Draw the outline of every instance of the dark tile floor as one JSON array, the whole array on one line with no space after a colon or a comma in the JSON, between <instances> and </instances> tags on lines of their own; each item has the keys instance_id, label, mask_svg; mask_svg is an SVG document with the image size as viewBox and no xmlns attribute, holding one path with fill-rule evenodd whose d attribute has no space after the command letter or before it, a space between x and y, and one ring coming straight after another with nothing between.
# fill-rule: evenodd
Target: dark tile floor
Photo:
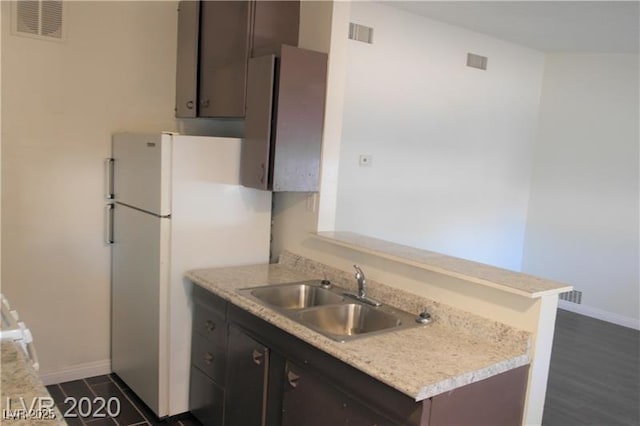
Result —
<instances>
[{"instance_id":1,"label":"dark tile floor","mask_svg":"<svg viewBox=\"0 0 640 426\"><path fill-rule=\"evenodd\" d=\"M70 426L90 426L113 425L126 426L143 425L186 426L201 425L198 421L189 414L160 421L148 407L114 374L109 374L47 386L48 391L54 399L59 409ZM95 400L95 398L104 398L107 403L104 407L101 399ZM88 397L88 399L80 400L84 397ZM66 403L65 398L69 398ZM119 411L117 406L119 402Z\"/></svg>"}]
</instances>

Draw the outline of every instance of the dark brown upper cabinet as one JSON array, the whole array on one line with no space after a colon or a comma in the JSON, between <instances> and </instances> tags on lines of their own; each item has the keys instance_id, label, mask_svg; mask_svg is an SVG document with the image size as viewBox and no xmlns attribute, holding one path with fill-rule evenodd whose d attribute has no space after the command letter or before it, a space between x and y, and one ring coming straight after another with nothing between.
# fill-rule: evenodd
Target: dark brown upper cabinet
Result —
<instances>
[{"instance_id":1,"label":"dark brown upper cabinet","mask_svg":"<svg viewBox=\"0 0 640 426\"><path fill-rule=\"evenodd\" d=\"M276 53L250 59L248 67L247 98L245 129L245 137L242 146L241 181L244 186L267 190L301 192L317 192L319 185L321 147L326 90L327 54L284 45Z\"/></svg>"},{"instance_id":2,"label":"dark brown upper cabinet","mask_svg":"<svg viewBox=\"0 0 640 426\"><path fill-rule=\"evenodd\" d=\"M186 118L203 117L236 118L245 116L248 60L252 57L276 53L282 44L298 45L300 1L200 1L184 0L179 2L178 17L178 44L176 90L176 117Z\"/></svg>"}]
</instances>

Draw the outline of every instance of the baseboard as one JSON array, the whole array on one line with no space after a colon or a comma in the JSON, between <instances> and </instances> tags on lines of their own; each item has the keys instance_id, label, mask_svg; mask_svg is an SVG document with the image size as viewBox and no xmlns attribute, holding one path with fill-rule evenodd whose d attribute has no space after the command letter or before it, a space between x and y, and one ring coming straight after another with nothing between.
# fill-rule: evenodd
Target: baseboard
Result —
<instances>
[{"instance_id":1,"label":"baseboard","mask_svg":"<svg viewBox=\"0 0 640 426\"><path fill-rule=\"evenodd\" d=\"M111 374L111 360L108 359L82 364L75 365L58 370L49 372L40 372L40 377L45 385L55 384L90 377L107 374Z\"/></svg>"},{"instance_id":2,"label":"baseboard","mask_svg":"<svg viewBox=\"0 0 640 426\"><path fill-rule=\"evenodd\" d=\"M562 300L559 300L558 307L561 309L587 316L622 326L638 330L640 330L640 320L630 317L628 317L580 304L573 303Z\"/></svg>"}]
</instances>

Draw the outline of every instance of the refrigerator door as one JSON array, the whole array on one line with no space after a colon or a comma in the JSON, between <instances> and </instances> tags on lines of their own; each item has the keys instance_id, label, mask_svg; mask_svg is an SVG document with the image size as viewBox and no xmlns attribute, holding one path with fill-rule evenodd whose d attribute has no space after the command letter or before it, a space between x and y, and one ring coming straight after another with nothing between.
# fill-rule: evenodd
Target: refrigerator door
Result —
<instances>
[{"instance_id":1,"label":"refrigerator door","mask_svg":"<svg viewBox=\"0 0 640 426\"><path fill-rule=\"evenodd\" d=\"M113 179L114 198L117 203L124 204L160 216L168 216L171 212L170 174L171 170L171 150L172 134L144 134L120 133L113 135L112 143L113 167L114 172Z\"/></svg>"},{"instance_id":2,"label":"refrigerator door","mask_svg":"<svg viewBox=\"0 0 640 426\"><path fill-rule=\"evenodd\" d=\"M167 396L160 394L159 389L166 389L168 378L168 347L167 343L169 271L168 259L170 228L170 220L117 204L114 213L114 243L112 253L112 285L111 348L112 368L143 401L160 417L167 415Z\"/></svg>"}]
</instances>

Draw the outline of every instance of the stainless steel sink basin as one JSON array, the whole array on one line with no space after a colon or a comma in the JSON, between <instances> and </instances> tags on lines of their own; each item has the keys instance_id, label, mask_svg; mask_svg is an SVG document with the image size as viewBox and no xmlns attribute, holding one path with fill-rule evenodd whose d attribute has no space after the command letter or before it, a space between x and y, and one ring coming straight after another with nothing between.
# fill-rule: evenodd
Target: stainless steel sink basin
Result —
<instances>
[{"instance_id":1,"label":"stainless steel sink basin","mask_svg":"<svg viewBox=\"0 0 640 426\"><path fill-rule=\"evenodd\" d=\"M237 291L255 301L279 312L283 315L332 339L343 342L367 336L409 328L422 326L415 321L416 315L384 305L377 307L366 305L356 300L347 299L343 297L345 290L337 287L323 288L319 280L241 289Z\"/></svg>"},{"instance_id":2,"label":"stainless steel sink basin","mask_svg":"<svg viewBox=\"0 0 640 426\"><path fill-rule=\"evenodd\" d=\"M251 290L250 294L254 297L270 305L285 309L302 309L310 307L326 305L338 304L344 301L343 297L331 291L318 286L314 286L304 283L292 284L256 288Z\"/></svg>"},{"instance_id":3,"label":"stainless steel sink basin","mask_svg":"<svg viewBox=\"0 0 640 426\"><path fill-rule=\"evenodd\" d=\"M341 339L347 337L375 332L399 326L403 323L400 318L395 315L387 313L378 309L366 306L361 304L350 303L348 304L328 306L320 308L299 312L296 316L302 323L322 332L326 333Z\"/></svg>"}]
</instances>

